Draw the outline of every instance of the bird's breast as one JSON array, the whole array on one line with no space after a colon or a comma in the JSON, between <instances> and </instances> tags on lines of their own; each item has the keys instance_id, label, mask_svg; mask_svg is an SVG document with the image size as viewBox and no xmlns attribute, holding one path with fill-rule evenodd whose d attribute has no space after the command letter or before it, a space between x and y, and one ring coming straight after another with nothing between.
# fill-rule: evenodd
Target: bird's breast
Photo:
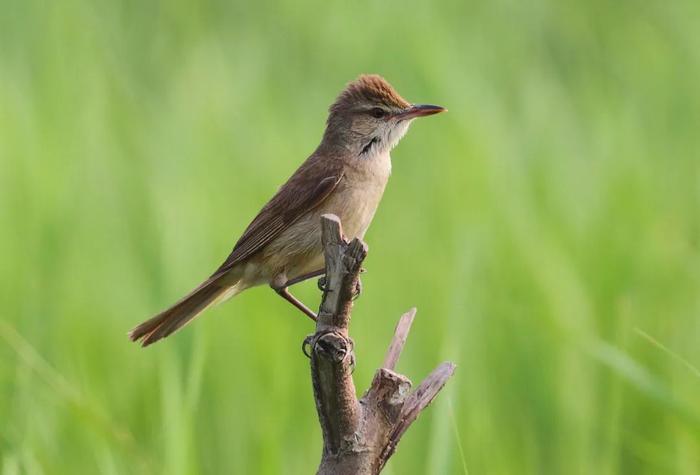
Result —
<instances>
[{"instance_id":1,"label":"bird's breast","mask_svg":"<svg viewBox=\"0 0 700 475\"><path fill-rule=\"evenodd\" d=\"M385 157L376 157L369 163L360 162L356 167L348 169L333 199L328 204L328 211L338 215L341 220L345 234L348 238L363 237L372 220L382 198L391 170L391 163L387 153Z\"/></svg>"},{"instance_id":2,"label":"bird's breast","mask_svg":"<svg viewBox=\"0 0 700 475\"><path fill-rule=\"evenodd\" d=\"M390 171L385 162L375 163L346 168L342 179L330 195L317 207L300 218L270 243L262 252L263 258L269 269L266 274L274 275L279 272L284 272L290 278L315 270L323 266L323 258L321 241L320 220L321 215L329 213L337 215L341 220L344 234L348 239L363 238L375 214L387 183Z\"/></svg>"}]
</instances>

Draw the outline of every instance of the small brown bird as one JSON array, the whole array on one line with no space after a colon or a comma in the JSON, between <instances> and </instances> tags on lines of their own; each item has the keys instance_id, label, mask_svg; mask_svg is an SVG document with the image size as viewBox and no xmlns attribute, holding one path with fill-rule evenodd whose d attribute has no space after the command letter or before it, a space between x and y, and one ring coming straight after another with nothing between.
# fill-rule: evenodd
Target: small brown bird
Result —
<instances>
[{"instance_id":1,"label":"small brown bird","mask_svg":"<svg viewBox=\"0 0 700 475\"><path fill-rule=\"evenodd\" d=\"M320 216L326 213L338 215L348 238L363 237L377 209L391 171L390 152L403 136L414 118L431 115L445 111L443 107L432 105L413 105L406 101L381 76L363 74L344 89L330 108L324 135L318 148L298 169L263 208L247 228L224 263L204 282L171 307L133 329L129 334L130 338L146 346L170 335L209 307L254 286L266 284L314 320L317 316L287 290L290 285L324 274L324 261L321 243Z\"/></svg>"}]
</instances>

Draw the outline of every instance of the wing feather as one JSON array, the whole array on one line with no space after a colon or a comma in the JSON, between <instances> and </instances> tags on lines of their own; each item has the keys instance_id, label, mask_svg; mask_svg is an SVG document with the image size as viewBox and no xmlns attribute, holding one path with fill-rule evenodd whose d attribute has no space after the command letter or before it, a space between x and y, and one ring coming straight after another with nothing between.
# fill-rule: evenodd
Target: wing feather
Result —
<instances>
[{"instance_id":1,"label":"wing feather","mask_svg":"<svg viewBox=\"0 0 700 475\"><path fill-rule=\"evenodd\" d=\"M233 266L254 254L261 249L301 217L321 204L332 192L337 186L343 175L343 167L340 161L317 155L312 155L288 180L262 209L250 224L236 244L226 260L213 275L220 274L227 271Z\"/></svg>"}]
</instances>

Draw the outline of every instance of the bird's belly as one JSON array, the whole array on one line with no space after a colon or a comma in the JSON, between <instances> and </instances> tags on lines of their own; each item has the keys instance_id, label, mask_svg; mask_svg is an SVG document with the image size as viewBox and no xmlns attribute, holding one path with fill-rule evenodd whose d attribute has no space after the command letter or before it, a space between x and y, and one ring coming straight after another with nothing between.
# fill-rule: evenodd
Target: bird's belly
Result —
<instances>
[{"instance_id":1,"label":"bird's belly","mask_svg":"<svg viewBox=\"0 0 700 475\"><path fill-rule=\"evenodd\" d=\"M270 280L281 274L285 274L288 280L323 268L324 262L321 240L320 217L328 213L335 214L340 218L346 239L363 238L366 231L372 221L384 189L384 184L373 186L363 182L362 187L344 186L333 194L317 208L303 216L283 232L263 249L261 259L265 264L265 280Z\"/></svg>"}]
</instances>

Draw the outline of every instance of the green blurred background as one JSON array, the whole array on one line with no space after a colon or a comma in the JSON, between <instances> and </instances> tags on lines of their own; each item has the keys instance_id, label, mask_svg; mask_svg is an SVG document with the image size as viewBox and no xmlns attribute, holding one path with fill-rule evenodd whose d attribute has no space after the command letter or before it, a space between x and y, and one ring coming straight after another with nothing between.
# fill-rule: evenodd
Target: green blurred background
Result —
<instances>
[{"instance_id":1,"label":"green blurred background","mask_svg":"<svg viewBox=\"0 0 700 475\"><path fill-rule=\"evenodd\" d=\"M308 321L266 288L254 289L215 309L177 335L144 351L127 341L126 330L187 292L220 263L255 212L319 142L327 107L346 82L363 72L382 73L408 100L444 104L451 112L417 122L393 154L394 174L367 240L370 246L363 295L355 307L352 333L357 343L356 383L362 392L381 360L398 316L412 305L420 310L399 370L418 381L443 359L457 361L458 371L446 390L405 436L386 474L700 474L700 213L700 3L694 0L640 1L340 2L194 2L176 1L0 0L0 474L135 474L312 473L320 457L321 443L301 341L312 329ZM304 300L317 306L319 292L311 282L297 291Z\"/></svg>"}]
</instances>

